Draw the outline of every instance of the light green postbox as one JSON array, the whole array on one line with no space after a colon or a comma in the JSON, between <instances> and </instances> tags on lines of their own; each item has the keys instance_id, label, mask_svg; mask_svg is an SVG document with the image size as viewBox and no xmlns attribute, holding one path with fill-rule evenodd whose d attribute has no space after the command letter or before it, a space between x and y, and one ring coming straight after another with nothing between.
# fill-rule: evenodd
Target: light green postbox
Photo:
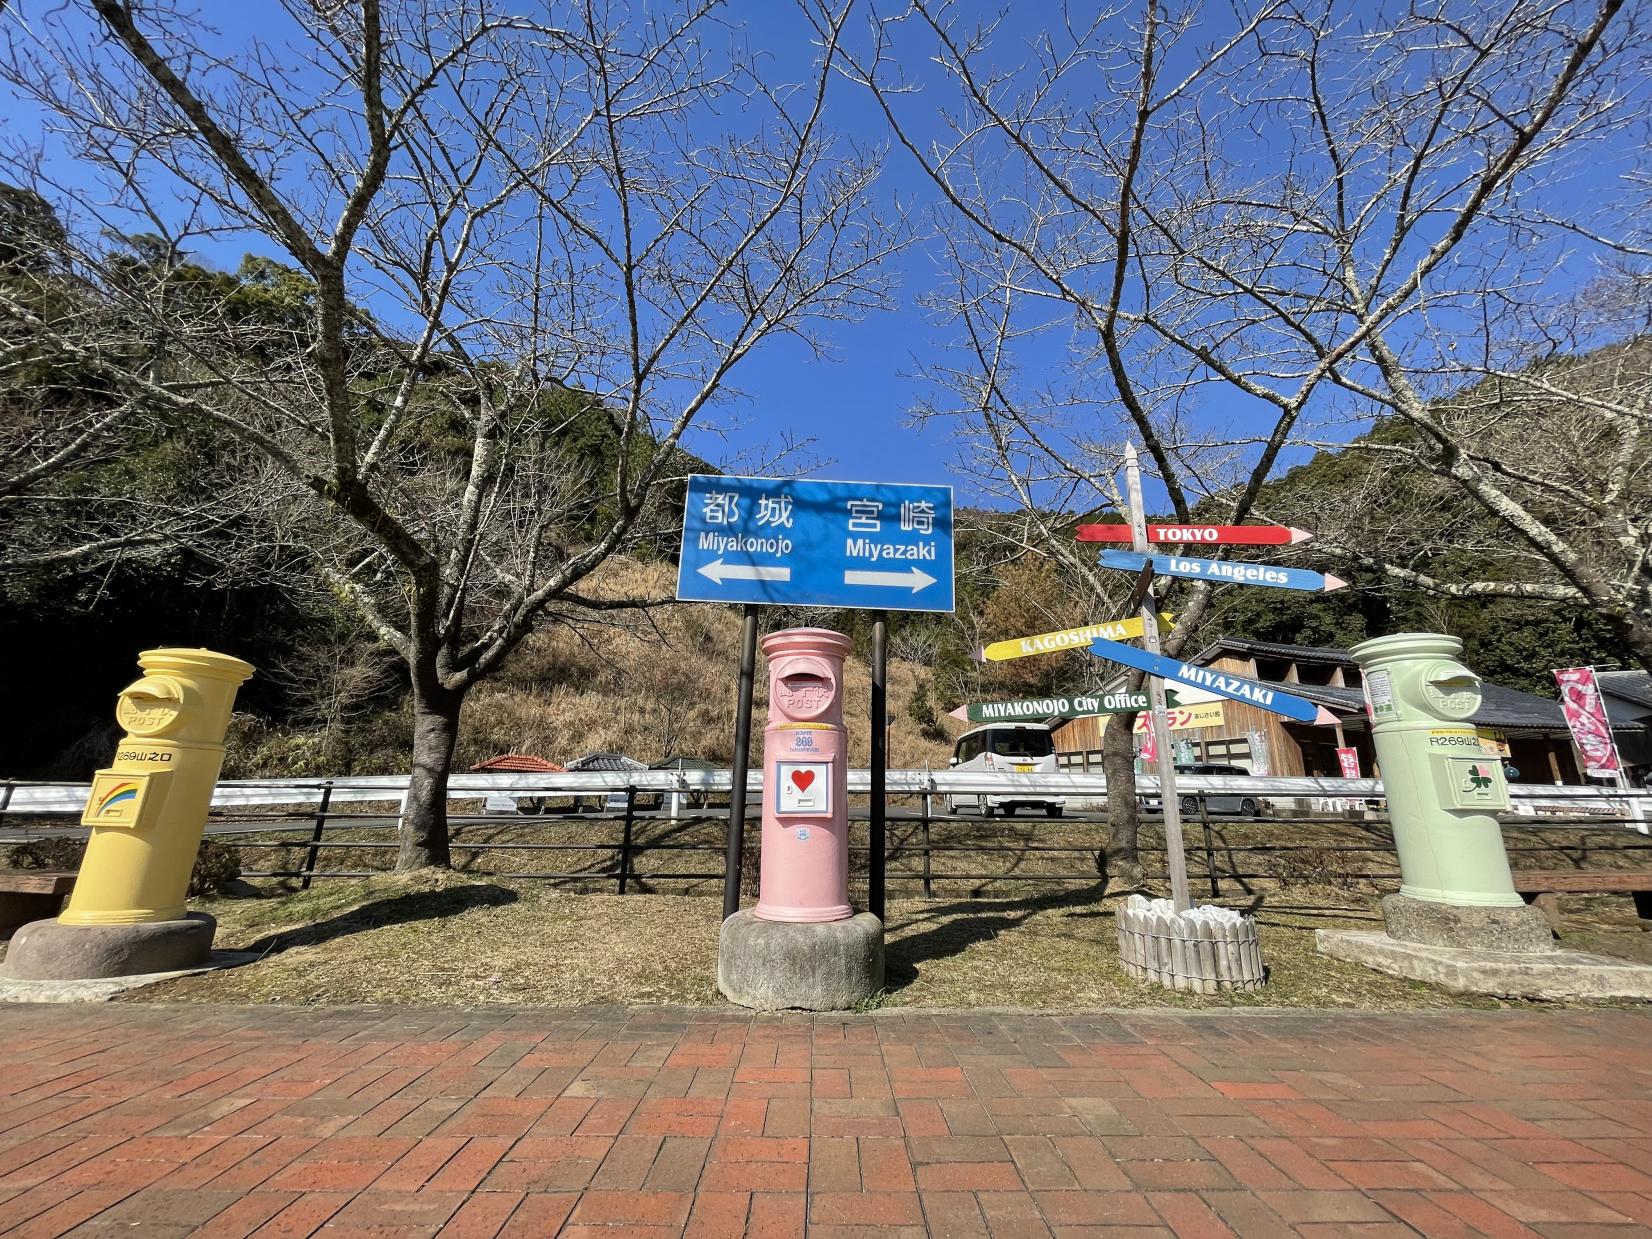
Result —
<instances>
[{"instance_id":1,"label":"light green postbox","mask_svg":"<svg viewBox=\"0 0 1652 1239\"><path fill-rule=\"evenodd\" d=\"M1408 633L1372 639L1354 646L1351 652L1363 671L1376 754L1388 803L1402 874L1401 895L1436 903L1492 908L1525 906L1513 887L1502 834L1495 814L1510 806L1500 757L1483 752L1478 732L1470 721L1482 704L1481 679L1459 661L1463 642L1442 634Z\"/></svg>"}]
</instances>

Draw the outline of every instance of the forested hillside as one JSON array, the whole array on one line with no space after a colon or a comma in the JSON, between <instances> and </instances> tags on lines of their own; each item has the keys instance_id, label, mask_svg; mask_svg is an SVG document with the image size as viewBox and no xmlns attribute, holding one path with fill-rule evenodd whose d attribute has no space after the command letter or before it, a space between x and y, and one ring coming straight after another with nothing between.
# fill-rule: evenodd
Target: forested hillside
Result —
<instances>
[{"instance_id":1,"label":"forested hillside","mask_svg":"<svg viewBox=\"0 0 1652 1239\"><path fill-rule=\"evenodd\" d=\"M61 427L122 416L120 438L91 443L43 490L16 485L0 513L0 639L18 654L9 670L17 698L42 706L9 729L7 776L79 778L108 756L113 693L132 676L136 651L161 644L204 645L243 656L260 670L242 692L228 770L241 775L381 773L407 768L411 742L407 667L353 607L305 566L304 534L293 527L291 506L266 500L243 445L214 424L125 407L93 368L38 361L26 336L12 340L0 408L12 461ZM1534 558L1419 464L1418 432L1394 420L1380 422L1351 448L1324 451L1263 488L1257 510L1325 535L1294 553L1302 563L1348 574L1356 587L1327 597L1228 589L1185 649L1221 632L1298 644L1347 645L1370 635L1420 627L1462 635L1470 664L1492 679L1545 694L1553 666L1634 661L1615 628L1591 608L1539 598L1443 598L1402 585L1358 560L1376 554L1440 581L1530 573ZM667 605L630 613L549 608L535 631L465 703L457 752L458 768L506 750L562 759L611 748L650 762L683 752L725 761L731 745L738 620L730 608ZM945 712L967 700L1094 686L1109 670L1080 651L983 666L970 655L985 642L1110 618L1085 612L1058 562L1029 547L1025 522L1012 513L966 508L958 518L958 613L896 617L892 630L893 759L902 765L944 762L953 725ZM232 273L175 258L153 237L126 238L125 278L161 286L180 314L210 314L232 334L240 354L273 364L305 338L316 289L303 272L251 255ZM588 484L655 450L646 434L627 437L608 409L581 391L553 387L534 400L529 452L562 535L577 546L615 520L613 488ZM45 316L76 294L56 263L65 234L44 201L9 187L0 198L0 281ZM610 597L669 599L683 474L713 467L680 450L616 559L595 578ZM444 462L458 471L473 445L462 401L429 401L420 407L397 454L407 479ZM1510 412L1499 429L1511 446L1527 441L1579 471L1590 467L1585 424L1524 407ZM767 610L767 628L813 622L846 627L863 657L870 639L866 615ZM1609 354L1618 381L1641 382L1652 350L1639 342ZM850 679L857 744L865 746L863 666ZM69 554L77 540L108 540L96 555ZM425 364L437 391L447 362L437 354ZM361 381L373 388L372 344L365 342Z\"/></svg>"}]
</instances>

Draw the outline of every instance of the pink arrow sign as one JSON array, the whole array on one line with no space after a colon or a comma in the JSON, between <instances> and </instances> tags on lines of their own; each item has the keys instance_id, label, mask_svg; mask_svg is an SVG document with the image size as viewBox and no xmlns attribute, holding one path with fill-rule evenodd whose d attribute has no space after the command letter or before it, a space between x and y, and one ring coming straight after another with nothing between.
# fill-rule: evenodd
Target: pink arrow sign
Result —
<instances>
[{"instance_id":1,"label":"pink arrow sign","mask_svg":"<svg viewBox=\"0 0 1652 1239\"><path fill-rule=\"evenodd\" d=\"M1149 525L1148 542L1155 543L1226 545L1293 545L1310 540L1313 536L1310 532L1290 527L1270 525ZM1076 527L1075 536L1078 541L1129 543L1134 538L1127 524L1084 524Z\"/></svg>"}]
</instances>

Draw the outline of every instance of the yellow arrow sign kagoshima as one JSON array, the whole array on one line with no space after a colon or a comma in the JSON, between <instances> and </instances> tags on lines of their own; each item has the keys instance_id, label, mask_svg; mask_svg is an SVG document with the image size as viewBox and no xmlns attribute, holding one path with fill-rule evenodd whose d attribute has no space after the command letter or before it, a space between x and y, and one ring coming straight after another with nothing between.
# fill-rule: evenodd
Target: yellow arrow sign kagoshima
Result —
<instances>
[{"instance_id":1,"label":"yellow arrow sign kagoshima","mask_svg":"<svg viewBox=\"0 0 1652 1239\"><path fill-rule=\"evenodd\" d=\"M1000 641L984 646L978 653L978 661L1000 661L1072 649L1087 649L1091 641L1097 638L1118 641L1140 638L1143 634L1143 620L1138 616L1124 619ZM1172 614L1161 613L1160 620L1166 628L1174 623Z\"/></svg>"}]
</instances>

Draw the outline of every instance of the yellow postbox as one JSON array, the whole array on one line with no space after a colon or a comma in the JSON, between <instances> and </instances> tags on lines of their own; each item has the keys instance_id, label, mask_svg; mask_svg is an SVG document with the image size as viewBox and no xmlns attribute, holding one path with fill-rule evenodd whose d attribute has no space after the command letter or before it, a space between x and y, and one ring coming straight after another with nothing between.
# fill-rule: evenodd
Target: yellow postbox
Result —
<instances>
[{"instance_id":1,"label":"yellow postbox","mask_svg":"<svg viewBox=\"0 0 1652 1239\"><path fill-rule=\"evenodd\" d=\"M224 755L224 738L238 687L253 673L253 667L240 659L202 649L146 650L137 660L145 675L120 693L115 715L125 732L109 768L96 772L82 821L92 832L75 887L58 923L74 926L131 925L182 918L188 885Z\"/></svg>"}]
</instances>

